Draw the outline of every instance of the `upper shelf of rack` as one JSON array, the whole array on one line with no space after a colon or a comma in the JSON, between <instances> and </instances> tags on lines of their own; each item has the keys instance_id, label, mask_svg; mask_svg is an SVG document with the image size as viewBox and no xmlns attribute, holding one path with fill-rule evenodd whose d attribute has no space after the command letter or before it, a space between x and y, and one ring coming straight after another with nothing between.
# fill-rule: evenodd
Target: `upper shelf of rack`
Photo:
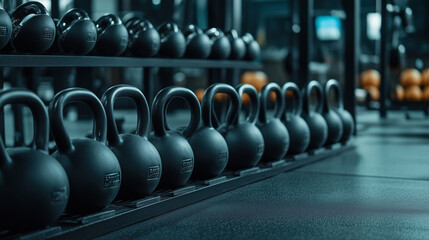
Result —
<instances>
[{"instance_id":1,"label":"upper shelf of rack","mask_svg":"<svg viewBox=\"0 0 429 240\"><path fill-rule=\"evenodd\" d=\"M182 59L152 58L119 57L84 56L49 55L0 55L0 67L172 67L195 68L217 68L240 69L262 69L262 64L255 62L241 61L221 60Z\"/></svg>"}]
</instances>

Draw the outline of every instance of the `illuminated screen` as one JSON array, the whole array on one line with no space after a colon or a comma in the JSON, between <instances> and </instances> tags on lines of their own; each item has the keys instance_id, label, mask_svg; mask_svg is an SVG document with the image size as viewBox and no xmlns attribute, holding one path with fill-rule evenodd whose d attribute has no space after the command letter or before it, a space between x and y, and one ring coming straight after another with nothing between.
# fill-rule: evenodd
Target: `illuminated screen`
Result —
<instances>
[{"instance_id":1,"label":"illuminated screen","mask_svg":"<svg viewBox=\"0 0 429 240\"><path fill-rule=\"evenodd\" d=\"M339 18L334 16L317 16L315 20L316 31L316 35L318 39L323 41L330 40L339 40L341 37L341 22Z\"/></svg>"}]
</instances>

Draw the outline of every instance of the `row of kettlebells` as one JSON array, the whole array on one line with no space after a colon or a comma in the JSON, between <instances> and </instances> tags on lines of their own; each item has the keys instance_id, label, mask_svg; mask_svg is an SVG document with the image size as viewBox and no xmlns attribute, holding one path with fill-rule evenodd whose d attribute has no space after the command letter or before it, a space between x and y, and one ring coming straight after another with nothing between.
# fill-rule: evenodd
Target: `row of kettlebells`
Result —
<instances>
[{"instance_id":1,"label":"row of kettlebells","mask_svg":"<svg viewBox=\"0 0 429 240\"><path fill-rule=\"evenodd\" d=\"M204 32L195 25L190 24L185 27L182 34L177 24L171 22L167 22L161 25L156 29L148 20L131 17L123 24L120 18L113 14L104 15L93 23L84 10L75 8L69 10L60 20L52 19L44 6L38 2L31 1L18 6L9 17L4 9L0 9L0 48L5 47L9 42L12 49L20 53L61 53L77 55L85 55L91 53L98 55L117 56L125 53L128 48L130 54L140 57L152 57L156 55L163 57L178 58L182 57L203 59L208 58L216 59L253 60L259 56L260 47L251 34L247 33L240 38L236 30L232 30L225 35L220 29L211 28Z\"/></svg>"},{"instance_id":2,"label":"row of kettlebells","mask_svg":"<svg viewBox=\"0 0 429 240\"><path fill-rule=\"evenodd\" d=\"M190 178L205 179L217 176L226 169L235 170L253 167L260 161L275 161L289 155L298 153L340 140L346 141L353 132L353 119L342 107L339 83L330 79L324 91L329 92L331 88L337 90L338 108L332 109L324 105L324 118L318 113L322 111L321 105L314 111L310 111L309 100L311 91L316 90L320 98L323 94L320 85L312 80L304 90L303 118L301 118L301 93L295 83L286 83L282 88L276 83L267 84L259 95L253 86L244 84L234 87L220 83L211 85L204 94L201 105L193 92L183 87L169 87L161 90L154 99L151 116L145 96L137 88L125 85L114 86L107 90L100 100L88 90L77 88L66 89L56 94L49 106L49 116L42 102L34 93L20 89L5 90L0 92L0 110L7 104L24 104L31 109L34 119L34 148L19 147L6 150L0 137L0 226L10 229L38 227L51 224L59 217L66 207L70 213L87 213L101 210L116 198L128 200L141 198L153 192L157 188L170 189L185 185ZM92 138L71 139L64 126L63 111L66 104L80 102L87 104L93 112L94 124ZM135 134L119 134L115 121L114 110L115 101L120 98L131 98L137 105L137 127ZM174 98L183 98L189 103L191 115L189 125L181 131L169 129L166 123L166 108ZM228 94L231 103L224 122L220 123L214 112L214 100L217 93ZM243 94L250 96L251 110L246 120L239 119ZM267 107L271 92L277 94L273 118L267 116ZM56 143L57 149L50 157L47 153L49 127ZM286 111L284 96L288 95L289 91L293 91L294 105L292 112ZM340 121L339 126L332 128L331 117ZM153 132L149 134L150 122L152 122Z\"/></svg>"}]
</instances>

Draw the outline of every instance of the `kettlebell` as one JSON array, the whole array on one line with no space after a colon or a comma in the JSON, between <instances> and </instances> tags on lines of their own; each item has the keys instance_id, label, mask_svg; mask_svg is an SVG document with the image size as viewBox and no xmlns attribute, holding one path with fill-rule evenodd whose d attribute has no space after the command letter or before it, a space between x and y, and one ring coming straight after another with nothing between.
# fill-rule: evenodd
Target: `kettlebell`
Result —
<instances>
[{"instance_id":1,"label":"kettlebell","mask_svg":"<svg viewBox=\"0 0 429 240\"><path fill-rule=\"evenodd\" d=\"M276 83L267 83L262 89L260 93L260 103L259 120L256 124L262 134L264 141L265 148L261 160L266 162L279 160L285 156L290 144L290 139L288 130L285 125L281 122L280 118L283 113L284 107L284 99L282 95L280 86ZM270 93L274 92L277 96L273 117L269 118L267 115L267 109L268 101L270 101Z\"/></svg>"},{"instance_id":2,"label":"kettlebell","mask_svg":"<svg viewBox=\"0 0 429 240\"><path fill-rule=\"evenodd\" d=\"M308 151L322 147L326 142L328 135L328 126L326 121L321 114L323 109L323 93L322 88L318 82L312 79L303 90L303 111L302 115L304 119L308 125L310 130L310 142L308 147ZM316 105L314 110L310 109L310 98L314 90L317 96Z\"/></svg>"},{"instance_id":3,"label":"kettlebell","mask_svg":"<svg viewBox=\"0 0 429 240\"><path fill-rule=\"evenodd\" d=\"M15 147L6 150L4 145L3 138L0 139L0 227L11 230L28 230L42 227L54 223L60 216L66 207L69 195L69 184L65 169L52 157L47 154L48 147L49 127L48 115L43 103L38 96L28 90L20 89L8 89L0 92L0 109L3 109L6 104L22 104L30 108L33 114L34 128L33 147Z\"/></svg>"},{"instance_id":4,"label":"kettlebell","mask_svg":"<svg viewBox=\"0 0 429 240\"><path fill-rule=\"evenodd\" d=\"M337 95L336 99L337 107L331 108L334 111L338 114L341 120L343 129L343 133L339 141L344 142L350 139L354 132L354 126L355 128L354 120L352 116L348 111L344 109L343 98L342 88L337 80L332 79L327 82L326 86L327 88L329 84L330 89L331 89L335 90Z\"/></svg>"},{"instance_id":5,"label":"kettlebell","mask_svg":"<svg viewBox=\"0 0 429 240\"><path fill-rule=\"evenodd\" d=\"M160 48L161 44L160 40L160 36L158 32L149 20L136 18L130 18L125 24L128 31L129 39L128 49L134 56L141 57L151 57L155 56L158 52Z\"/></svg>"},{"instance_id":6,"label":"kettlebell","mask_svg":"<svg viewBox=\"0 0 429 240\"><path fill-rule=\"evenodd\" d=\"M229 39L231 46L231 53L229 57L230 59L235 60L242 60L246 53L246 46L243 40L239 37L238 32L234 29L232 29L232 30L226 33L226 37Z\"/></svg>"},{"instance_id":7,"label":"kettlebell","mask_svg":"<svg viewBox=\"0 0 429 240\"><path fill-rule=\"evenodd\" d=\"M186 49L185 56L186 58L205 59L209 57L211 51L212 45L212 43L208 36L198 27L197 26L192 24L188 24L182 31L186 39L187 44Z\"/></svg>"},{"instance_id":8,"label":"kettlebell","mask_svg":"<svg viewBox=\"0 0 429 240\"><path fill-rule=\"evenodd\" d=\"M186 40L183 34L179 29L176 23L172 22L165 22L158 27L158 31L160 35L161 43L161 47L159 53L160 57L173 58L181 58L185 54L186 48Z\"/></svg>"},{"instance_id":9,"label":"kettlebell","mask_svg":"<svg viewBox=\"0 0 429 240\"><path fill-rule=\"evenodd\" d=\"M148 141L147 137L150 125L150 117L149 108L146 99L140 90L134 87L126 85L117 85L108 89L103 95L101 99L105 109L107 117L107 134L108 146L116 156L120 164L122 172L122 180L121 187L118 194L118 198L123 199L138 199L150 194L154 191L160 180L162 168L160 155L154 146ZM114 115L114 104L118 98L130 98L136 103L137 111L137 128L135 134L119 134Z\"/></svg>"},{"instance_id":10,"label":"kettlebell","mask_svg":"<svg viewBox=\"0 0 429 240\"><path fill-rule=\"evenodd\" d=\"M122 23L121 19L117 15L113 14L108 14L99 18L95 23L97 31L97 41L94 50L96 55L111 56L117 56L122 54L126 50L128 43L128 33L126 27Z\"/></svg>"},{"instance_id":11,"label":"kettlebell","mask_svg":"<svg viewBox=\"0 0 429 240\"><path fill-rule=\"evenodd\" d=\"M244 57L245 60L252 61L259 57L260 53L260 48L259 44L255 41L253 37L250 33L246 33L246 34L242 36L242 38L246 46L246 53Z\"/></svg>"},{"instance_id":12,"label":"kettlebell","mask_svg":"<svg viewBox=\"0 0 429 240\"><path fill-rule=\"evenodd\" d=\"M12 27L12 35L10 41L12 48L18 52L25 53L42 53L46 51L50 48L54 41L56 33L55 29L55 25L53 20L48 13L47 9L40 2L30 1L18 6L11 15Z\"/></svg>"},{"instance_id":13,"label":"kettlebell","mask_svg":"<svg viewBox=\"0 0 429 240\"><path fill-rule=\"evenodd\" d=\"M74 8L66 12L57 24L58 36L58 43L61 50L65 53L70 54L81 55L85 55L89 53L94 47L96 43L97 39L97 32L96 28L94 24L89 17L86 11L82 9Z\"/></svg>"},{"instance_id":14,"label":"kettlebell","mask_svg":"<svg viewBox=\"0 0 429 240\"><path fill-rule=\"evenodd\" d=\"M207 88L203 96L203 99L201 104L202 116L202 123L195 133L190 137L189 142L193 150L195 159L195 164L192 178L197 179L206 179L218 176L225 168L227 164L229 155L227 142L221 134L217 130L213 128L212 117L212 112L214 109L214 105L215 95L218 93L225 93L230 97L231 101L230 108L226 117L231 123L238 116L239 110L239 98L235 89L230 85L222 83L215 83Z\"/></svg>"},{"instance_id":15,"label":"kettlebell","mask_svg":"<svg viewBox=\"0 0 429 240\"><path fill-rule=\"evenodd\" d=\"M238 114L235 119L228 121L224 124L220 125L216 123L218 130L224 137L228 145L229 157L227 168L231 170L237 170L254 167L260 160L264 152L264 139L261 132L255 125L259 111L259 101L258 94L255 88L248 84L242 84L235 87L239 95L239 105L238 109L241 109L242 102L241 101L244 93L248 94L250 98L251 109L248 117L244 120L240 120Z\"/></svg>"},{"instance_id":16,"label":"kettlebell","mask_svg":"<svg viewBox=\"0 0 429 240\"><path fill-rule=\"evenodd\" d=\"M293 99L294 103L290 113L288 111L286 107L288 103L287 99L286 101L285 108L282 120L288 130L290 138L290 145L286 155L288 156L298 154L303 152L307 149L310 142L310 130L308 125L305 120L301 117L302 107L302 96L300 91L298 87L294 82L288 82L283 85L282 90L282 95L285 99L289 90L293 93Z\"/></svg>"},{"instance_id":17,"label":"kettlebell","mask_svg":"<svg viewBox=\"0 0 429 240\"><path fill-rule=\"evenodd\" d=\"M0 49L1 49L6 46L10 39L12 34L12 23L10 17L6 11L2 8L0 8Z\"/></svg>"},{"instance_id":18,"label":"kettlebell","mask_svg":"<svg viewBox=\"0 0 429 240\"><path fill-rule=\"evenodd\" d=\"M343 124L341 119L338 113L331 108L329 104L329 95L333 85L331 84L333 83L328 81L325 85L324 94L323 108L323 112L322 114L323 116L326 121L328 128L328 134L327 139L325 145L327 146L335 143L339 141L340 141L341 138L343 134Z\"/></svg>"},{"instance_id":19,"label":"kettlebell","mask_svg":"<svg viewBox=\"0 0 429 240\"><path fill-rule=\"evenodd\" d=\"M209 58L214 59L228 59L231 54L231 44L228 39L224 34L223 31L217 28L211 28L205 31L205 32L212 42L213 43L211 53L209 57Z\"/></svg>"},{"instance_id":20,"label":"kettlebell","mask_svg":"<svg viewBox=\"0 0 429 240\"><path fill-rule=\"evenodd\" d=\"M117 194L121 183L121 169L118 161L114 153L105 145L106 141L107 127L106 113L100 101L93 93L88 90L80 88L70 88L61 91L55 95L49 106L49 111L51 126L51 132L57 147L57 151L52 154L61 164L67 172L70 184L70 196L67 208L70 213L88 213L97 211L102 209L113 201ZM64 108L68 103L81 102L87 104L92 110L94 117L94 125L92 138L81 138L71 139L65 128L63 117Z\"/></svg>"},{"instance_id":21,"label":"kettlebell","mask_svg":"<svg viewBox=\"0 0 429 240\"><path fill-rule=\"evenodd\" d=\"M158 92L154 99L152 107L152 120L153 132L148 139L156 148L161 156L162 166L162 176L159 185L160 188L175 188L184 186L191 176L194 165L194 154L190 145L187 140L196 130L199 124L201 113L200 105L196 96L191 90L181 87L167 87ZM184 129L182 133L173 130L167 129L166 122L166 114L167 106L173 99L178 97L183 98L189 103L191 114L189 125Z\"/></svg>"}]
</instances>

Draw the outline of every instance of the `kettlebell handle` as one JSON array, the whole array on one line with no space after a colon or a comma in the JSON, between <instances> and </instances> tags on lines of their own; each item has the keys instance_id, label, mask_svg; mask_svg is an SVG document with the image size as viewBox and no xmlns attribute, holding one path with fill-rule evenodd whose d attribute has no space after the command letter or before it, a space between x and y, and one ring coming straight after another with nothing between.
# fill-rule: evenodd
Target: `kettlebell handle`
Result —
<instances>
[{"instance_id":1,"label":"kettlebell handle","mask_svg":"<svg viewBox=\"0 0 429 240\"><path fill-rule=\"evenodd\" d=\"M58 151L62 153L68 153L73 150L73 146L70 137L65 128L64 123L63 114L64 106L70 103L77 102L82 102L88 105L93 113L94 118L93 125L93 139L100 142L104 143L106 142L107 126L106 114L103 106L95 94L86 89L80 88L68 88L57 93L54 97L49 106L49 114L51 125L51 132L57 144Z\"/></svg>"},{"instance_id":2,"label":"kettlebell handle","mask_svg":"<svg viewBox=\"0 0 429 240\"><path fill-rule=\"evenodd\" d=\"M226 115L227 123L228 126L233 124L234 121L237 117L241 108L241 101L239 101L239 97L237 91L231 86L227 84L223 83L215 83L208 87L204 93L201 105L202 115L202 119L204 126L209 127L213 127L212 118L212 114L214 114L214 107L215 95L218 93L226 93L229 97L231 102ZM218 125L218 123L215 124Z\"/></svg>"},{"instance_id":3,"label":"kettlebell handle","mask_svg":"<svg viewBox=\"0 0 429 240\"><path fill-rule=\"evenodd\" d=\"M245 92L249 95L251 105L251 109L249 114L245 120L251 123L255 123L257 119L259 112L259 98L256 88L249 84L241 84L236 87L236 89L239 95L240 100L242 101L242 98ZM239 113L235 119L234 124L234 125L238 125L239 121Z\"/></svg>"},{"instance_id":4,"label":"kettlebell handle","mask_svg":"<svg viewBox=\"0 0 429 240\"><path fill-rule=\"evenodd\" d=\"M166 125L166 112L168 104L175 98L179 97L185 99L189 104L191 114L191 118L189 124L181 134L186 138L188 138L197 130L199 123L201 115L201 110L200 105L198 99L194 93L190 90L186 88L182 87L166 87L158 92L154 99L152 107L152 123L155 135L158 136L164 136L167 134Z\"/></svg>"},{"instance_id":5,"label":"kettlebell handle","mask_svg":"<svg viewBox=\"0 0 429 240\"><path fill-rule=\"evenodd\" d=\"M320 113L322 113L323 109L324 100L323 95L323 91L321 85L315 80L311 80L304 89L304 98L303 109L304 113L309 114L310 112L310 99L313 89L315 90L318 98L316 107L315 112Z\"/></svg>"},{"instance_id":6,"label":"kettlebell handle","mask_svg":"<svg viewBox=\"0 0 429 240\"><path fill-rule=\"evenodd\" d=\"M280 86L276 83L267 83L262 89L260 93L260 105L259 120L262 124L267 122L267 107L271 91L275 93L277 97L276 98L273 117L276 118L280 118L283 113L284 105L284 99L281 90Z\"/></svg>"},{"instance_id":7,"label":"kettlebell handle","mask_svg":"<svg viewBox=\"0 0 429 240\"><path fill-rule=\"evenodd\" d=\"M19 6L15 9L11 15L12 24L15 25L19 24L23 19L26 16L30 14L48 14L47 10L42 3L34 1L30 1L23 4Z\"/></svg>"},{"instance_id":8,"label":"kettlebell handle","mask_svg":"<svg viewBox=\"0 0 429 240\"><path fill-rule=\"evenodd\" d=\"M302 110L302 102L301 93L298 86L293 82L288 82L284 84L282 88L282 96L285 100L286 98L288 90L293 92L293 100L295 103L294 108L292 108L292 114L295 115L300 115ZM285 101L284 111L284 115L288 114L287 113L286 107L287 103L287 101Z\"/></svg>"},{"instance_id":9,"label":"kettlebell handle","mask_svg":"<svg viewBox=\"0 0 429 240\"><path fill-rule=\"evenodd\" d=\"M34 124L34 129L33 146L37 149L42 151L47 152L48 148L49 134L49 123L48 114L45 108L44 104L41 100L37 95L30 91L25 89L15 88L16 89L11 89L0 91L0 109L2 109L8 104L22 104L28 107L32 111ZM1 168L12 162L11 157L7 154L5 146L2 138L0 136L0 168Z\"/></svg>"},{"instance_id":10,"label":"kettlebell handle","mask_svg":"<svg viewBox=\"0 0 429 240\"><path fill-rule=\"evenodd\" d=\"M61 32L65 30L71 26L75 21L80 20L86 20L84 19L90 20L90 19L87 13L82 9L77 8L73 8L69 10L68 10L59 21L57 26L60 32Z\"/></svg>"},{"instance_id":11,"label":"kettlebell handle","mask_svg":"<svg viewBox=\"0 0 429 240\"><path fill-rule=\"evenodd\" d=\"M107 118L107 139L110 145L116 145L122 142L122 140L119 134L117 126L114 115L114 105L117 99L122 98L130 98L134 101L136 105L137 115L137 126L135 134L147 138L149 130L150 118L149 107L147 101L142 92L138 89L129 85L121 84L122 85L117 85L110 88L102 95L101 101L105 109Z\"/></svg>"},{"instance_id":12,"label":"kettlebell handle","mask_svg":"<svg viewBox=\"0 0 429 240\"><path fill-rule=\"evenodd\" d=\"M331 89L335 89L333 90L336 91L336 95L338 107L338 109L344 109L342 89L338 81L334 79L329 79L331 80L328 80L325 86L325 92L324 96L325 96L324 106L324 110L325 112L329 110L328 98L330 93Z\"/></svg>"}]
</instances>

